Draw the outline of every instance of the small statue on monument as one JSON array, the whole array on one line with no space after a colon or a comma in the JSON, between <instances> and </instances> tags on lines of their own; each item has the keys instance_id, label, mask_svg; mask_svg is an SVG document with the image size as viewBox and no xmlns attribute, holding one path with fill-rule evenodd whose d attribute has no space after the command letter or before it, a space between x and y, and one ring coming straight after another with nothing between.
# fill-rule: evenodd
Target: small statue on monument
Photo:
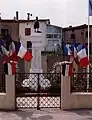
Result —
<instances>
[{"instance_id":1,"label":"small statue on monument","mask_svg":"<svg viewBox=\"0 0 92 120\"><path fill-rule=\"evenodd\" d=\"M34 29L36 33L41 33L41 31L39 31L39 21L37 16L34 24Z\"/></svg>"}]
</instances>

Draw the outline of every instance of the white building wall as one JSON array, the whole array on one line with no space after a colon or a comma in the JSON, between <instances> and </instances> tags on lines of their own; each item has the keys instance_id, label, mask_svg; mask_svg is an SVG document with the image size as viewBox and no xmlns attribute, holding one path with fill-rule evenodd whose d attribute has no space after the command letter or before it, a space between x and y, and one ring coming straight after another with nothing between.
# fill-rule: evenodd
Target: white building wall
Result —
<instances>
[{"instance_id":1,"label":"white building wall","mask_svg":"<svg viewBox=\"0 0 92 120\"><path fill-rule=\"evenodd\" d=\"M35 31L34 30L34 22L32 21L30 22L23 22L19 24L19 35L21 39L21 42L26 49L27 45L27 43L26 45L27 41L30 41L31 35L29 36L25 36L25 28L31 28L31 32ZM42 35L44 38L43 42L43 46L46 47L48 46L48 39L50 38L46 38L47 30L46 31L47 28L46 21L41 21L39 22L40 24L40 31L42 31ZM59 40L59 44L61 44L62 38L62 28L61 31L61 38ZM56 39L56 40L59 38L57 38L53 39L53 41Z\"/></svg>"},{"instance_id":2,"label":"white building wall","mask_svg":"<svg viewBox=\"0 0 92 120\"><path fill-rule=\"evenodd\" d=\"M31 36L32 35L28 36L25 36L25 28L31 28L31 32L35 31L34 30L34 22L22 22L24 23L20 23L19 26L19 34L21 42L26 49L27 45L27 43L26 45L27 41L30 41L31 39L30 40ZM44 47L46 44L46 22L44 21L39 22L40 24L40 31L42 31L42 35L44 36L43 45Z\"/></svg>"},{"instance_id":3,"label":"white building wall","mask_svg":"<svg viewBox=\"0 0 92 120\"><path fill-rule=\"evenodd\" d=\"M13 75L6 75L6 80L5 78L6 82L6 93L0 93L0 109L5 110L15 110L15 103L16 105L15 100L16 98L15 93L15 76Z\"/></svg>"},{"instance_id":4,"label":"white building wall","mask_svg":"<svg viewBox=\"0 0 92 120\"><path fill-rule=\"evenodd\" d=\"M20 40L24 47L27 48L27 41L31 41L32 37L32 33L34 32L34 22L32 21L30 22L23 22L19 24L19 35L21 39ZM41 21L40 23L39 21L40 27L40 29L38 29L42 32L41 36L42 34L41 40L42 38L41 42L42 40L43 51L44 49L44 45L45 47L47 42L45 41L47 40L46 37L46 21ZM33 59L32 58L31 65L29 62L25 62L25 66L24 70L25 72L29 72L30 68L32 67L32 63ZM25 28L31 28L31 35L29 36L25 36ZM37 36L33 38L36 40L37 38Z\"/></svg>"}]
</instances>

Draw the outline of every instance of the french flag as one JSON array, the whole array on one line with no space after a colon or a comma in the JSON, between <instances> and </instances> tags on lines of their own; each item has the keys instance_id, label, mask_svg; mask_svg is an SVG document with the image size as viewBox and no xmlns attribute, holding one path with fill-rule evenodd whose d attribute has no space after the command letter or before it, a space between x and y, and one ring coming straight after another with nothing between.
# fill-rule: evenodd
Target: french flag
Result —
<instances>
[{"instance_id":1,"label":"french flag","mask_svg":"<svg viewBox=\"0 0 92 120\"><path fill-rule=\"evenodd\" d=\"M78 59L81 67L85 67L89 64L88 57L86 51L85 45L83 44L77 54L78 55Z\"/></svg>"},{"instance_id":2,"label":"french flag","mask_svg":"<svg viewBox=\"0 0 92 120\"><path fill-rule=\"evenodd\" d=\"M62 65L62 75L65 76L72 76L72 63L68 64L70 63L67 64L65 63L63 64Z\"/></svg>"},{"instance_id":3,"label":"french flag","mask_svg":"<svg viewBox=\"0 0 92 120\"><path fill-rule=\"evenodd\" d=\"M22 59L26 60L26 62L27 60L29 63L32 58L32 54L24 48L22 44L20 43L18 43L16 51L17 51L17 56L21 58Z\"/></svg>"},{"instance_id":4,"label":"french flag","mask_svg":"<svg viewBox=\"0 0 92 120\"><path fill-rule=\"evenodd\" d=\"M77 57L77 48L76 41L74 39L72 46L72 53L75 60Z\"/></svg>"},{"instance_id":5,"label":"french flag","mask_svg":"<svg viewBox=\"0 0 92 120\"><path fill-rule=\"evenodd\" d=\"M79 63L77 53L78 52L77 47L76 41L74 39L72 46L71 47L72 55L70 57L70 61L72 62L75 61L78 65Z\"/></svg>"},{"instance_id":6,"label":"french flag","mask_svg":"<svg viewBox=\"0 0 92 120\"><path fill-rule=\"evenodd\" d=\"M16 52L15 45L13 41L12 40L9 46L9 54L10 60L15 61L17 62L18 60L17 53Z\"/></svg>"},{"instance_id":7,"label":"french flag","mask_svg":"<svg viewBox=\"0 0 92 120\"><path fill-rule=\"evenodd\" d=\"M9 51L7 51L7 50L4 46L4 44L2 40L0 40L0 51L3 57L3 64L5 62L9 62Z\"/></svg>"},{"instance_id":8,"label":"french flag","mask_svg":"<svg viewBox=\"0 0 92 120\"><path fill-rule=\"evenodd\" d=\"M66 45L63 41L62 46L62 47L64 55L71 55L71 51L69 47L69 45Z\"/></svg>"},{"instance_id":9,"label":"french flag","mask_svg":"<svg viewBox=\"0 0 92 120\"><path fill-rule=\"evenodd\" d=\"M8 40L6 42L6 48L8 52L9 50L9 59L13 61L16 61L17 63L18 58L16 53L15 44L10 35L8 35Z\"/></svg>"}]
</instances>

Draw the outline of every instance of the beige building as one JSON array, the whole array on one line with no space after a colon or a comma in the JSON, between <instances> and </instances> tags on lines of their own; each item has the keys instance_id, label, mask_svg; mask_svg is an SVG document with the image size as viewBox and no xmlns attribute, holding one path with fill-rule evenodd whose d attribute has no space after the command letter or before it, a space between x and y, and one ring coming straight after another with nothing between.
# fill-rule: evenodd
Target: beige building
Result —
<instances>
[{"instance_id":1,"label":"beige building","mask_svg":"<svg viewBox=\"0 0 92 120\"><path fill-rule=\"evenodd\" d=\"M77 45L78 44L85 43L87 46L88 42L88 25L84 24L85 25L75 26L76 27L70 26L66 28L63 28L63 40L68 44L72 44L74 39L75 40L76 40ZM92 64L92 25L90 25L90 34L89 32L90 40L90 49L89 47L90 51L90 61ZM81 67L80 69L79 67L78 72L81 71ZM78 67L77 65L76 67Z\"/></svg>"},{"instance_id":2,"label":"beige building","mask_svg":"<svg viewBox=\"0 0 92 120\"><path fill-rule=\"evenodd\" d=\"M88 25L84 24L85 25L75 26L76 27L70 26L66 28L63 28L63 39L66 43L70 44L74 41L72 40L76 40L76 41L78 44L83 43L85 43L87 46L88 40ZM92 43L92 25L90 25L90 54L92 54L92 47L91 49Z\"/></svg>"},{"instance_id":3,"label":"beige building","mask_svg":"<svg viewBox=\"0 0 92 120\"><path fill-rule=\"evenodd\" d=\"M70 26L66 28L63 28L63 40L67 42L68 43L72 43L72 39L73 41L75 39L77 43L83 43L81 42L87 43L88 37L88 25L84 24L85 25L75 26L76 27ZM90 42L91 44L92 34L92 25L90 25Z\"/></svg>"}]
</instances>

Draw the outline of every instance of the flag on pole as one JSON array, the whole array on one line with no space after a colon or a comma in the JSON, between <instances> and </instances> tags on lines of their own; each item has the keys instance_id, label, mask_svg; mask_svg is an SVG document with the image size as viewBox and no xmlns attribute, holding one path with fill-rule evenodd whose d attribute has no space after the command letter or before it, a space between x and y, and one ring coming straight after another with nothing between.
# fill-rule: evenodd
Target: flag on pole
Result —
<instances>
[{"instance_id":1,"label":"flag on pole","mask_svg":"<svg viewBox=\"0 0 92 120\"><path fill-rule=\"evenodd\" d=\"M8 35L7 38L7 40L5 44L6 44L6 47L5 47L8 52L9 50L9 58L13 61L17 61L17 57L16 53L15 44L12 39L10 35Z\"/></svg>"},{"instance_id":2,"label":"flag on pole","mask_svg":"<svg viewBox=\"0 0 92 120\"><path fill-rule=\"evenodd\" d=\"M92 0L89 0L89 16L92 16Z\"/></svg>"},{"instance_id":3,"label":"flag on pole","mask_svg":"<svg viewBox=\"0 0 92 120\"><path fill-rule=\"evenodd\" d=\"M28 50L27 52L27 48L26 50L21 43L19 43L16 50L17 50L17 56L21 58L22 59L26 60L26 61L30 62L31 58L32 60L32 55Z\"/></svg>"},{"instance_id":4,"label":"flag on pole","mask_svg":"<svg viewBox=\"0 0 92 120\"><path fill-rule=\"evenodd\" d=\"M66 45L63 41L62 46L64 56L65 55L71 55L71 51L69 47L69 45Z\"/></svg>"},{"instance_id":5,"label":"flag on pole","mask_svg":"<svg viewBox=\"0 0 92 120\"><path fill-rule=\"evenodd\" d=\"M88 61L88 57L86 51L85 45L83 44L81 48L78 53L77 52L79 62L81 67L86 67L87 66L89 62Z\"/></svg>"}]
</instances>

